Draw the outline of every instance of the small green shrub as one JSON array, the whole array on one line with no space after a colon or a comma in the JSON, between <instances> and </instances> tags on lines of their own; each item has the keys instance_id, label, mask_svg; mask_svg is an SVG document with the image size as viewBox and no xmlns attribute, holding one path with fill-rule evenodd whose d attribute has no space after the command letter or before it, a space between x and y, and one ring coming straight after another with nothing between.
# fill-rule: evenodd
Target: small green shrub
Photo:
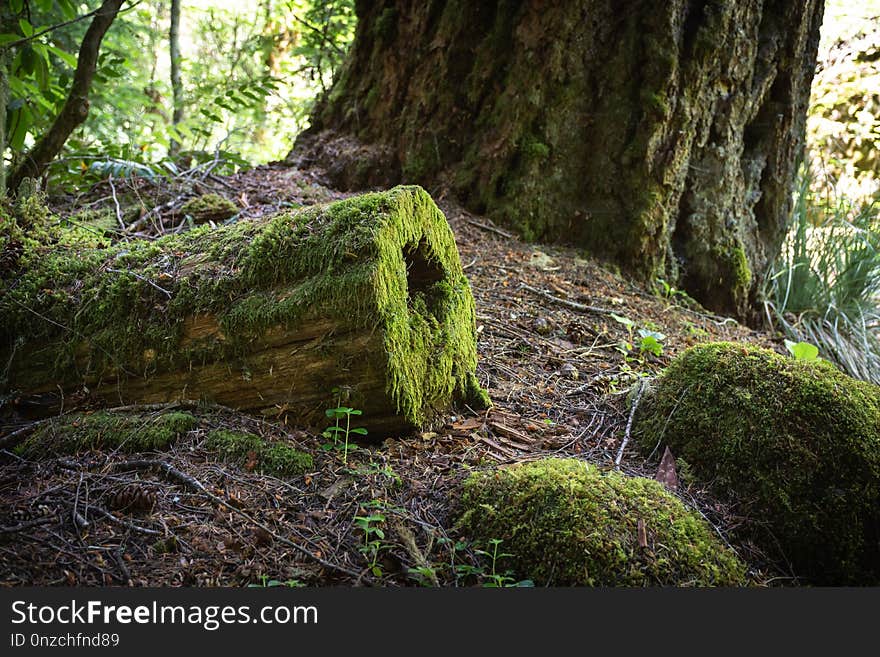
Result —
<instances>
[{"instance_id":1,"label":"small green shrub","mask_svg":"<svg viewBox=\"0 0 880 657\"><path fill-rule=\"evenodd\" d=\"M503 541L507 564L517 577L530 579L537 585L619 585L632 586L659 585L701 586L743 584L746 567L722 544L708 524L655 481L629 477L617 472L603 472L594 466L572 459L549 459L474 474L465 482L458 528L478 544ZM639 545L640 523L644 529L645 548Z\"/></svg>"},{"instance_id":2,"label":"small green shrub","mask_svg":"<svg viewBox=\"0 0 880 657\"><path fill-rule=\"evenodd\" d=\"M147 413L123 413L101 411L90 414L78 413L52 419L42 425L17 448L18 453L31 457L55 454L71 454L92 449L119 450L128 453L167 449L178 437L195 428L199 420L187 412Z\"/></svg>"},{"instance_id":3,"label":"small green shrub","mask_svg":"<svg viewBox=\"0 0 880 657\"><path fill-rule=\"evenodd\" d=\"M721 498L736 503L753 520L741 531L771 555L787 560L799 575L821 584L878 584L880 576L880 387L850 378L825 361L789 358L759 347L725 343L711 343L692 347L677 358L643 398L636 417L634 436L646 453L661 454L664 444L687 462L692 474Z\"/></svg>"},{"instance_id":4,"label":"small green shrub","mask_svg":"<svg viewBox=\"0 0 880 657\"><path fill-rule=\"evenodd\" d=\"M205 448L218 452L224 458L241 464L252 458L256 460L258 467L264 472L279 476L295 476L313 469L313 460L311 455L300 451L281 441L269 442L254 434L244 432L219 429L209 433L205 441Z\"/></svg>"}]
</instances>

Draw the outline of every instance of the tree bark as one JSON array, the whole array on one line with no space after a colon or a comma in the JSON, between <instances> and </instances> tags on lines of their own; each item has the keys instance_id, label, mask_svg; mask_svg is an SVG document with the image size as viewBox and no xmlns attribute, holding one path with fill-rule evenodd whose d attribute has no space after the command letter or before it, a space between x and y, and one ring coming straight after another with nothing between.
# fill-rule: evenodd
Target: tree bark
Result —
<instances>
[{"instance_id":1,"label":"tree bark","mask_svg":"<svg viewBox=\"0 0 880 657\"><path fill-rule=\"evenodd\" d=\"M475 380L476 357L474 303L448 223L426 192L417 187L399 187L385 193L367 195L257 223L245 222L216 229L201 229L151 242L126 242L110 248L83 248L80 241L62 242L32 256L24 271L13 275L0 296L0 360L5 367L0 385L0 409L26 416L43 416L85 404L119 405L203 399L244 410L289 417L294 423L326 427L325 409L343 404L364 411L359 421L375 437L426 426L458 400L482 406L488 401Z\"/></svg>"},{"instance_id":2,"label":"tree bark","mask_svg":"<svg viewBox=\"0 0 880 657\"><path fill-rule=\"evenodd\" d=\"M8 185L14 192L25 177L37 178L60 152L71 133L87 118L89 110L88 95L96 69L99 51L102 39L117 15L125 0L105 0L94 16L84 37L79 52L70 92L60 112L49 129L23 158L20 164L9 176Z\"/></svg>"},{"instance_id":3,"label":"tree bark","mask_svg":"<svg viewBox=\"0 0 880 657\"><path fill-rule=\"evenodd\" d=\"M182 120L184 115L183 98L183 89L180 66L181 58L179 32L180 28L181 6L181 0L171 0L170 15L169 47L170 53L170 74L172 90L172 126L176 127ZM172 156L179 152L180 144L176 139L171 139L170 152Z\"/></svg>"},{"instance_id":4,"label":"tree bark","mask_svg":"<svg viewBox=\"0 0 880 657\"><path fill-rule=\"evenodd\" d=\"M356 3L359 25L346 67L311 117L311 129L299 139L289 161L324 165L336 184L355 188L404 180L453 189L468 207L518 229L527 238L572 242L648 281L662 277L715 310L747 317L762 277L779 248L791 207L790 192L803 145L804 122L823 12L823 0L673 0L669 2L593 0L553 3L542 0L497 0L487 2L386 0Z\"/></svg>"}]
</instances>

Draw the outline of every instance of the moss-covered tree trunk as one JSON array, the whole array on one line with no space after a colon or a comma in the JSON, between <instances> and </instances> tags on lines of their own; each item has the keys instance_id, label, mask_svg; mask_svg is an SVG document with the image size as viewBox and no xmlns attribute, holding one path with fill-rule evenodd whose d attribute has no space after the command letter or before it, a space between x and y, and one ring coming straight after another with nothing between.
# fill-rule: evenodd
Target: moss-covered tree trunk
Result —
<instances>
[{"instance_id":1,"label":"moss-covered tree trunk","mask_svg":"<svg viewBox=\"0 0 880 657\"><path fill-rule=\"evenodd\" d=\"M0 290L0 410L31 416L49 414L84 404L119 405L192 399L205 400L323 428L328 422L323 411L340 404L364 411L358 420L375 438L425 425L458 400L478 405L487 401L475 378L476 357L474 303L448 223L426 192L416 187L399 187L387 192L364 195L329 205L277 216L266 222L242 222L216 229L205 227L153 241L132 241L110 246L95 241L94 233L73 229L48 248L32 247L23 257L20 273L11 275Z\"/></svg>"},{"instance_id":2,"label":"moss-covered tree trunk","mask_svg":"<svg viewBox=\"0 0 880 657\"><path fill-rule=\"evenodd\" d=\"M803 144L804 121L823 11L823 0L672 0L668 2L591 0L552 3L544 1L384 0L357 3L359 25L347 65L312 117L312 129L300 139L290 157L294 162L324 164L336 183L356 188L399 180L452 187L469 207L519 229L526 237L574 242L648 280L659 276L679 284L710 308L745 316L761 275L780 246L790 208L790 190Z\"/></svg>"}]
</instances>

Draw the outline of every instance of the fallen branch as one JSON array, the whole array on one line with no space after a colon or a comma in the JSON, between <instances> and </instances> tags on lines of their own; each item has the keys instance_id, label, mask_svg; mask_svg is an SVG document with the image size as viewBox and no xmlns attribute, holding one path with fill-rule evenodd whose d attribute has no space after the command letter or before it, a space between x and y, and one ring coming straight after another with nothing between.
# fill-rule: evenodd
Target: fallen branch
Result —
<instances>
[{"instance_id":1,"label":"fallen branch","mask_svg":"<svg viewBox=\"0 0 880 657\"><path fill-rule=\"evenodd\" d=\"M531 292L548 300L574 310L582 312L589 312L607 315L613 314L613 310L578 303L555 296L544 290L539 289L520 282L520 288Z\"/></svg>"},{"instance_id":2,"label":"fallen branch","mask_svg":"<svg viewBox=\"0 0 880 657\"><path fill-rule=\"evenodd\" d=\"M623 440L621 444L615 459L615 467L619 469L624 451L629 441L635 414L645 388L647 387L647 383L645 379L640 379L638 383L636 394L628 419Z\"/></svg>"},{"instance_id":3,"label":"fallen branch","mask_svg":"<svg viewBox=\"0 0 880 657\"><path fill-rule=\"evenodd\" d=\"M0 526L0 534L5 533L13 533L51 522L56 519L48 516L39 518L23 522L17 525L11 526Z\"/></svg>"}]
</instances>

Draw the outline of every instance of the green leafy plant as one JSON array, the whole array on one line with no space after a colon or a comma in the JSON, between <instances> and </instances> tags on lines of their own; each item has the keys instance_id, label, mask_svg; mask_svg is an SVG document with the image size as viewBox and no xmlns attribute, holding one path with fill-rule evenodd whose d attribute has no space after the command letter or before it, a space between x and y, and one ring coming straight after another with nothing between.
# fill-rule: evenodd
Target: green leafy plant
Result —
<instances>
[{"instance_id":1,"label":"green leafy plant","mask_svg":"<svg viewBox=\"0 0 880 657\"><path fill-rule=\"evenodd\" d=\"M367 429L362 427L351 427L351 417L363 415L361 410L345 406L338 406L326 410L324 415L336 421L334 425L326 428L322 433L323 438L333 438L333 443L324 445L325 449L341 449L343 453L343 463L347 464L348 453L358 448L350 443L350 435L367 435ZM344 426L341 425L344 418Z\"/></svg>"},{"instance_id":2,"label":"green leafy plant","mask_svg":"<svg viewBox=\"0 0 880 657\"><path fill-rule=\"evenodd\" d=\"M380 552L383 548L383 542L385 534L381 526L386 520L385 514L381 511L384 507L381 502L374 500L361 511L366 514L354 516L355 525L363 532L364 543L358 548L367 560L370 572L377 577L381 577L383 573L382 569L378 562ZM368 512L371 508L373 512Z\"/></svg>"},{"instance_id":3,"label":"green leafy plant","mask_svg":"<svg viewBox=\"0 0 880 657\"><path fill-rule=\"evenodd\" d=\"M248 584L248 588L271 588L285 586L283 587L296 588L300 588L305 586L305 584L295 579L290 579L283 581L275 579L269 579L269 575L260 575L260 582Z\"/></svg>"},{"instance_id":4,"label":"green leafy plant","mask_svg":"<svg viewBox=\"0 0 880 657\"><path fill-rule=\"evenodd\" d=\"M661 356L663 352L663 342L667 336L657 331L645 329L639 329L637 334L641 337L638 346L639 350L641 354L652 354L657 357Z\"/></svg>"},{"instance_id":5,"label":"green leafy plant","mask_svg":"<svg viewBox=\"0 0 880 657\"><path fill-rule=\"evenodd\" d=\"M511 553L499 552L500 546L503 540L495 538L488 541L489 550L475 550L475 554L488 558L489 562L488 569L484 565L464 564L459 564L455 569L457 579L471 577L475 577L482 581L482 587L487 588L533 587L534 583L530 580L517 581L512 575L511 571L498 572L500 559L514 557ZM463 549L467 547L467 543L461 542L456 544L456 548Z\"/></svg>"},{"instance_id":6,"label":"green leafy plant","mask_svg":"<svg viewBox=\"0 0 880 657\"><path fill-rule=\"evenodd\" d=\"M436 570L433 566L421 566L408 569L408 576L416 581L421 586L429 587L434 585L437 577Z\"/></svg>"},{"instance_id":7,"label":"green leafy plant","mask_svg":"<svg viewBox=\"0 0 880 657\"><path fill-rule=\"evenodd\" d=\"M790 352L795 359L808 361L817 360L819 351L817 346L804 342L795 343L789 340L785 340L786 349Z\"/></svg>"}]
</instances>

